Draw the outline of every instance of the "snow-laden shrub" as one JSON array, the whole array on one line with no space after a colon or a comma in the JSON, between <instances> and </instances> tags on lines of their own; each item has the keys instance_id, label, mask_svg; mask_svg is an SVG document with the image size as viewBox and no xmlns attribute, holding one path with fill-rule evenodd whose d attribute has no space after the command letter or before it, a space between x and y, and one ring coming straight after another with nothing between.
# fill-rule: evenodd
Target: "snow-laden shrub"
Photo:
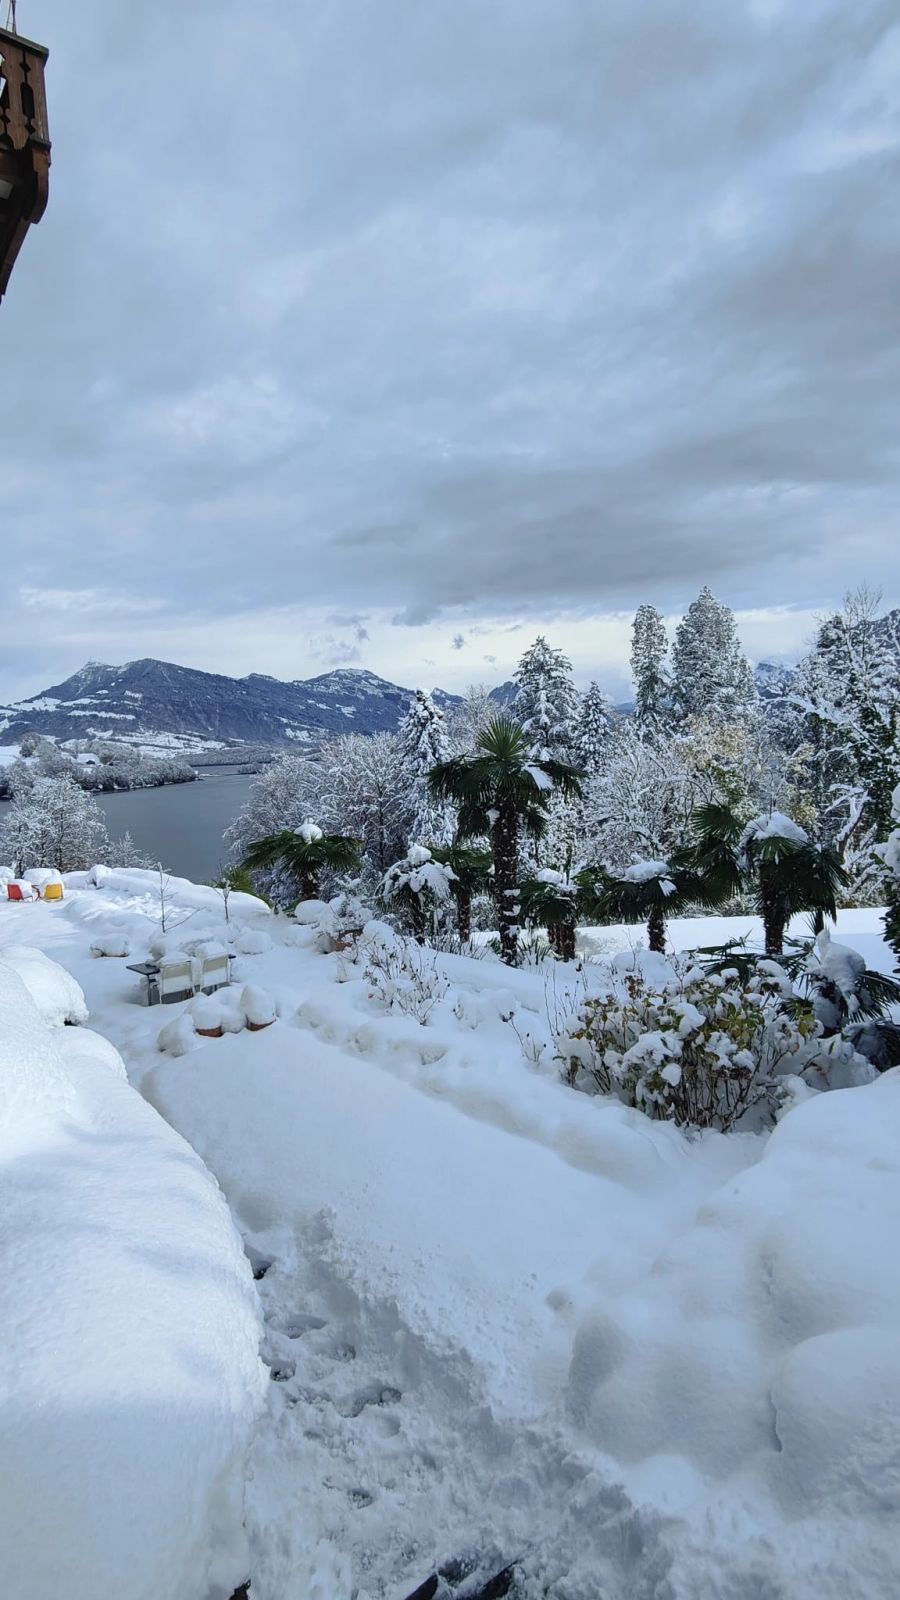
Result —
<instances>
[{"instance_id":1,"label":"snow-laden shrub","mask_svg":"<svg viewBox=\"0 0 900 1600\"><path fill-rule=\"evenodd\" d=\"M157 1050L174 1057L180 1057L198 1046L198 1040L195 1031L193 1019L186 1011L163 1026L157 1036Z\"/></svg>"},{"instance_id":2,"label":"snow-laden shrub","mask_svg":"<svg viewBox=\"0 0 900 1600\"><path fill-rule=\"evenodd\" d=\"M124 957L130 954L131 949L130 940L127 934L111 930L94 936L90 947L92 955L96 957Z\"/></svg>"},{"instance_id":3,"label":"snow-laden shrub","mask_svg":"<svg viewBox=\"0 0 900 1600\"><path fill-rule=\"evenodd\" d=\"M657 1120L729 1130L750 1108L763 1104L773 1111L781 1098L784 1077L804 1075L818 1087L832 1086L832 1070L840 1083L867 1081L871 1074L844 1039L822 1042L822 1028L810 1005L796 997L788 974L773 960L759 960L752 975L742 978L736 968L714 975L695 967L673 972L670 981L653 983L640 969L626 975L605 993L585 996L555 1039L567 1083L589 1093L612 1094Z\"/></svg>"},{"instance_id":4,"label":"snow-laden shrub","mask_svg":"<svg viewBox=\"0 0 900 1600\"><path fill-rule=\"evenodd\" d=\"M318 899L310 899L299 902L294 911L294 918L301 926L311 928L319 938L319 949L329 951L340 945L350 935L356 936L370 920L370 911L351 891L341 891L328 902Z\"/></svg>"},{"instance_id":5,"label":"snow-laden shrub","mask_svg":"<svg viewBox=\"0 0 900 1600\"><path fill-rule=\"evenodd\" d=\"M295 920L303 926L318 927L328 915L329 911L328 903L320 898L313 898L300 901L295 907L293 915Z\"/></svg>"},{"instance_id":6,"label":"snow-laden shrub","mask_svg":"<svg viewBox=\"0 0 900 1600\"><path fill-rule=\"evenodd\" d=\"M373 921L366 925L360 943L359 957L364 961L364 976L369 988L369 997L388 1012L396 1011L413 1018L424 1027L435 1008L446 996L450 986L448 978L438 970L435 958L415 943L397 935L383 923Z\"/></svg>"},{"instance_id":7,"label":"snow-laden shrub","mask_svg":"<svg viewBox=\"0 0 900 1600\"><path fill-rule=\"evenodd\" d=\"M386 904L396 908L405 915L418 942L423 943L429 930L435 929L452 898L451 884L456 880L456 873L449 865L436 861L427 847L415 844L408 846L407 855L393 864L384 874L381 885L381 896Z\"/></svg>"},{"instance_id":8,"label":"snow-laden shrub","mask_svg":"<svg viewBox=\"0 0 900 1600\"><path fill-rule=\"evenodd\" d=\"M270 935L263 930L244 928L237 936L235 943L236 950L243 954L262 954L272 949L272 940Z\"/></svg>"}]
</instances>

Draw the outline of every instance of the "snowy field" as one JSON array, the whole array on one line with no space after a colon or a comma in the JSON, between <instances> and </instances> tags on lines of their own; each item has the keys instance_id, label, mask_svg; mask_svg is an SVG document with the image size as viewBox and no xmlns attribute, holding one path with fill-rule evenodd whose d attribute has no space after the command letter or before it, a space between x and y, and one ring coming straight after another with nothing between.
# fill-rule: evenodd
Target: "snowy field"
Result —
<instances>
[{"instance_id":1,"label":"snowy field","mask_svg":"<svg viewBox=\"0 0 900 1600\"><path fill-rule=\"evenodd\" d=\"M439 1594L470 1595L511 1562L526 1600L894 1600L900 1589L900 1287L893 1264L900 1227L900 1070L866 1087L813 1096L787 1113L773 1133L686 1136L613 1102L565 1088L549 1048L548 1014L577 980L573 969L512 972L489 960L436 957L436 1002L425 1023L388 1011L358 965L314 948L312 931L235 894L226 926L218 894L173 879L169 949L217 938L233 950L234 995L250 986L275 1000L278 1021L258 1029L205 1038L171 1025L188 1007L147 1008L127 961L141 961L160 932L151 874L118 871L99 890L74 873L63 904L0 904L0 947L43 1008L50 1053L87 1031L59 1026L79 991L62 998L23 944L47 953L84 991L91 1028L115 1045L143 1102L107 1066L109 1088L144 1139L174 1139L145 1101L194 1149L219 1182L254 1268L264 1317L265 1403L250 1446L245 1511L252 1600L402 1600L444 1566ZM197 1190L197 1223L176 1214L189 1267L176 1302L203 1406L228 1371L236 1438L255 1404L240 1275L228 1254L227 1217L205 1224L210 1198ZM214 1545L186 1574L150 1570L147 1533L126 1516L116 1522L118 1568L118 1600L200 1600L219 1595L215 1541L227 1537L209 1510L192 1514ZM121 1379L102 1399L127 1410L144 1359L146 1284L125 1280L108 1333L96 1326L93 1349L115 1348ZM57 1295L21 1404L74 1387L71 1414L87 1384ZM204 1321L195 1333L190 1294L205 1295L211 1270L192 1266L197 1250L217 1251L233 1302L220 1350ZM6 1303L34 1348L43 1262L24 1249ZM836 934L890 972L877 911L842 912ZM751 918L672 922L676 950L759 932ZM138 1468L144 1505L174 1522L167 1548L178 1548L179 1512L152 1450ZM181 1157L152 1195L162 1220L205 1176L179 1139ZM598 928L585 941L598 955L639 945L640 930ZM102 1529L103 1471L80 1509ZM3 1212L3 1234L30 1226L22 1206ZM103 1454L106 1425L95 1421L84 1450ZM66 1593L106 1597L75 1572ZM128 1179L101 1166L97 1182L128 1190ZM4 1547L16 1536L21 1507L1 1525ZM163 1024L174 1034L174 1055L156 1046ZM20 1600L57 1600L18 1583ZM12 1135L3 1161L19 1159Z\"/></svg>"}]
</instances>

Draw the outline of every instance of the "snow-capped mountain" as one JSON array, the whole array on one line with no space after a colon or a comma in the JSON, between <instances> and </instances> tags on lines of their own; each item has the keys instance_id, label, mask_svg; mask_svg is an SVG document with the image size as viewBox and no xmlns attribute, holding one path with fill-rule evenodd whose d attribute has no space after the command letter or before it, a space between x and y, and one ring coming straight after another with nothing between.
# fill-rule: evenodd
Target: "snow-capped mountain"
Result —
<instances>
[{"instance_id":1,"label":"snow-capped mountain","mask_svg":"<svg viewBox=\"0 0 900 1600\"><path fill-rule=\"evenodd\" d=\"M22 702L0 709L0 739L9 744L32 732L60 739L110 738L140 745L188 749L234 742L273 746L301 745L334 733L391 731L398 728L413 692L361 669L343 668L310 679L286 682L258 673L237 679L147 658L116 666L91 661L69 678ZM437 689L434 699L445 709L458 698Z\"/></svg>"}]
</instances>

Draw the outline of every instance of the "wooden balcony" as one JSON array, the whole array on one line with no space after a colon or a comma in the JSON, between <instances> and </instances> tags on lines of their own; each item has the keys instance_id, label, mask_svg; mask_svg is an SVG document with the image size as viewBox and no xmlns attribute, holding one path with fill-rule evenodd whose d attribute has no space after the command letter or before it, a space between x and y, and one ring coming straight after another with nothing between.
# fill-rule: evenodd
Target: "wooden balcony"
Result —
<instances>
[{"instance_id":1,"label":"wooden balcony","mask_svg":"<svg viewBox=\"0 0 900 1600\"><path fill-rule=\"evenodd\" d=\"M29 227L39 221L47 205L50 157L50 148L44 80L44 69L48 51L42 46L0 28L0 299L5 293L13 267Z\"/></svg>"}]
</instances>

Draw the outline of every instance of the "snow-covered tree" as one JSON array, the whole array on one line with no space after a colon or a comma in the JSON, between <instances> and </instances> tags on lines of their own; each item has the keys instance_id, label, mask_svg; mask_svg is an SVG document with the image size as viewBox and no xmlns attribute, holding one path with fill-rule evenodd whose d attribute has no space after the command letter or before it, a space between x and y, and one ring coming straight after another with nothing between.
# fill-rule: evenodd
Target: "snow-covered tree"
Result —
<instances>
[{"instance_id":1,"label":"snow-covered tree","mask_svg":"<svg viewBox=\"0 0 900 1600\"><path fill-rule=\"evenodd\" d=\"M895 954L897 967L900 971L900 784L892 795L892 820L895 825L889 835L886 842L879 847L879 853L887 874L887 906L884 919L885 936Z\"/></svg>"},{"instance_id":2,"label":"snow-covered tree","mask_svg":"<svg viewBox=\"0 0 900 1600\"><path fill-rule=\"evenodd\" d=\"M398 771L407 837L410 842L444 844L452 839L455 829L455 819L452 806L447 802L435 798L428 785L428 774L435 766L449 758L451 749L443 711L436 707L430 694L419 688L399 731Z\"/></svg>"},{"instance_id":3,"label":"snow-covered tree","mask_svg":"<svg viewBox=\"0 0 900 1600\"><path fill-rule=\"evenodd\" d=\"M610 739L604 767L587 784L584 796L581 853L615 871L623 871L636 859L665 859L685 841L696 797L693 779L675 741L646 733L630 719L620 725Z\"/></svg>"},{"instance_id":4,"label":"snow-covered tree","mask_svg":"<svg viewBox=\"0 0 900 1600\"><path fill-rule=\"evenodd\" d=\"M307 757L285 752L266 766L252 784L246 801L239 815L223 835L232 867L244 861L253 843L287 828L296 828L310 815L321 814L320 802L324 776L321 764ZM296 884L279 863L253 873L255 887L279 906L288 906L297 899Z\"/></svg>"},{"instance_id":5,"label":"snow-covered tree","mask_svg":"<svg viewBox=\"0 0 900 1600\"><path fill-rule=\"evenodd\" d=\"M653 605L643 604L637 608L633 625L631 663L635 692L635 720L644 729L657 727L669 705L670 689L666 660L668 652L668 642L663 618Z\"/></svg>"},{"instance_id":6,"label":"snow-covered tree","mask_svg":"<svg viewBox=\"0 0 900 1600\"><path fill-rule=\"evenodd\" d=\"M357 734L342 736L323 747L318 759L322 788L318 814L321 821L335 832L347 834L361 841L367 878L366 891L372 891L389 866L403 854L406 840L399 758L399 743L397 735L383 732L368 736Z\"/></svg>"},{"instance_id":7,"label":"snow-covered tree","mask_svg":"<svg viewBox=\"0 0 900 1600\"><path fill-rule=\"evenodd\" d=\"M874 846L887 835L891 822L891 797L900 779L900 630L896 613L880 618L878 596L864 589L846 597L842 610L821 622L813 649L799 667L792 700L798 714L800 744L792 754L818 815L820 832L839 851L850 879L849 898L877 902L883 891L883 865Z\"/></svg>"},{"instance_id":8,"label":"snow-covered tree","mask_svg":"<svg viewBox=\"0 0 900 1600\"><path fill-rule=\"evenodd\" d=\"M491 697L491 690L483 682L468 685L460 702L453 706L447 718L447 730L452 748L457 753L466 753L474 749L479 735L498 711L498 702Z\"/></svg>"},{"instance_id":9,"label":"snow-covered tree","mask_svg":"<svg viewBox=\"0 0 900 1600\"><path fill-rule=\"evenodd\" d=\"M757 708L758 698L750 666L740 647L734 616L730 609L716 599L708 587L704 587L678 626L672 654L674 672L673 695L676 711L686 720L697 716L719 723L738 722L752 716Z\"/></svg>"},{"instance_id":10,"label":"snow-covered tree","mask_svg":"<svg viewBox=\"0 0 900 1600\"><path fill-rule=\"evenodd\" d=\"M609 700L600 689L596 682L592 681L581 699L575 722L573 757L587 776L595 775L602 767L608 742L615 726L615 720Z\"/></svg>"},{"instance_id":11,"label":"snow-covered tree","mask_svg":"<svg viewBox=\"0 0 900 1600\"><path fill-rule=\"evenodd\" d=\"M522 657L515 674L517 690L513 713L525 731L530 757L539 761L572 761L578 705L578 695L573 682L571 663L563 653L550 647L543 636L539 636Z\"/></svg>"},{"instance_id":12,"label":"snow-covered tree","mask_svg":"<svg viewBox=\"0 0 900 1600\"><path fill-rule=\"evenodd\" d=\"M12 800L0 829L0 857L13 860L18 874L32 867L47 867L65 871L88 867L108 850L109 842L104 820L94 801L68 777L41 777L26 791Z\"/></svg>"}]
</instances>

